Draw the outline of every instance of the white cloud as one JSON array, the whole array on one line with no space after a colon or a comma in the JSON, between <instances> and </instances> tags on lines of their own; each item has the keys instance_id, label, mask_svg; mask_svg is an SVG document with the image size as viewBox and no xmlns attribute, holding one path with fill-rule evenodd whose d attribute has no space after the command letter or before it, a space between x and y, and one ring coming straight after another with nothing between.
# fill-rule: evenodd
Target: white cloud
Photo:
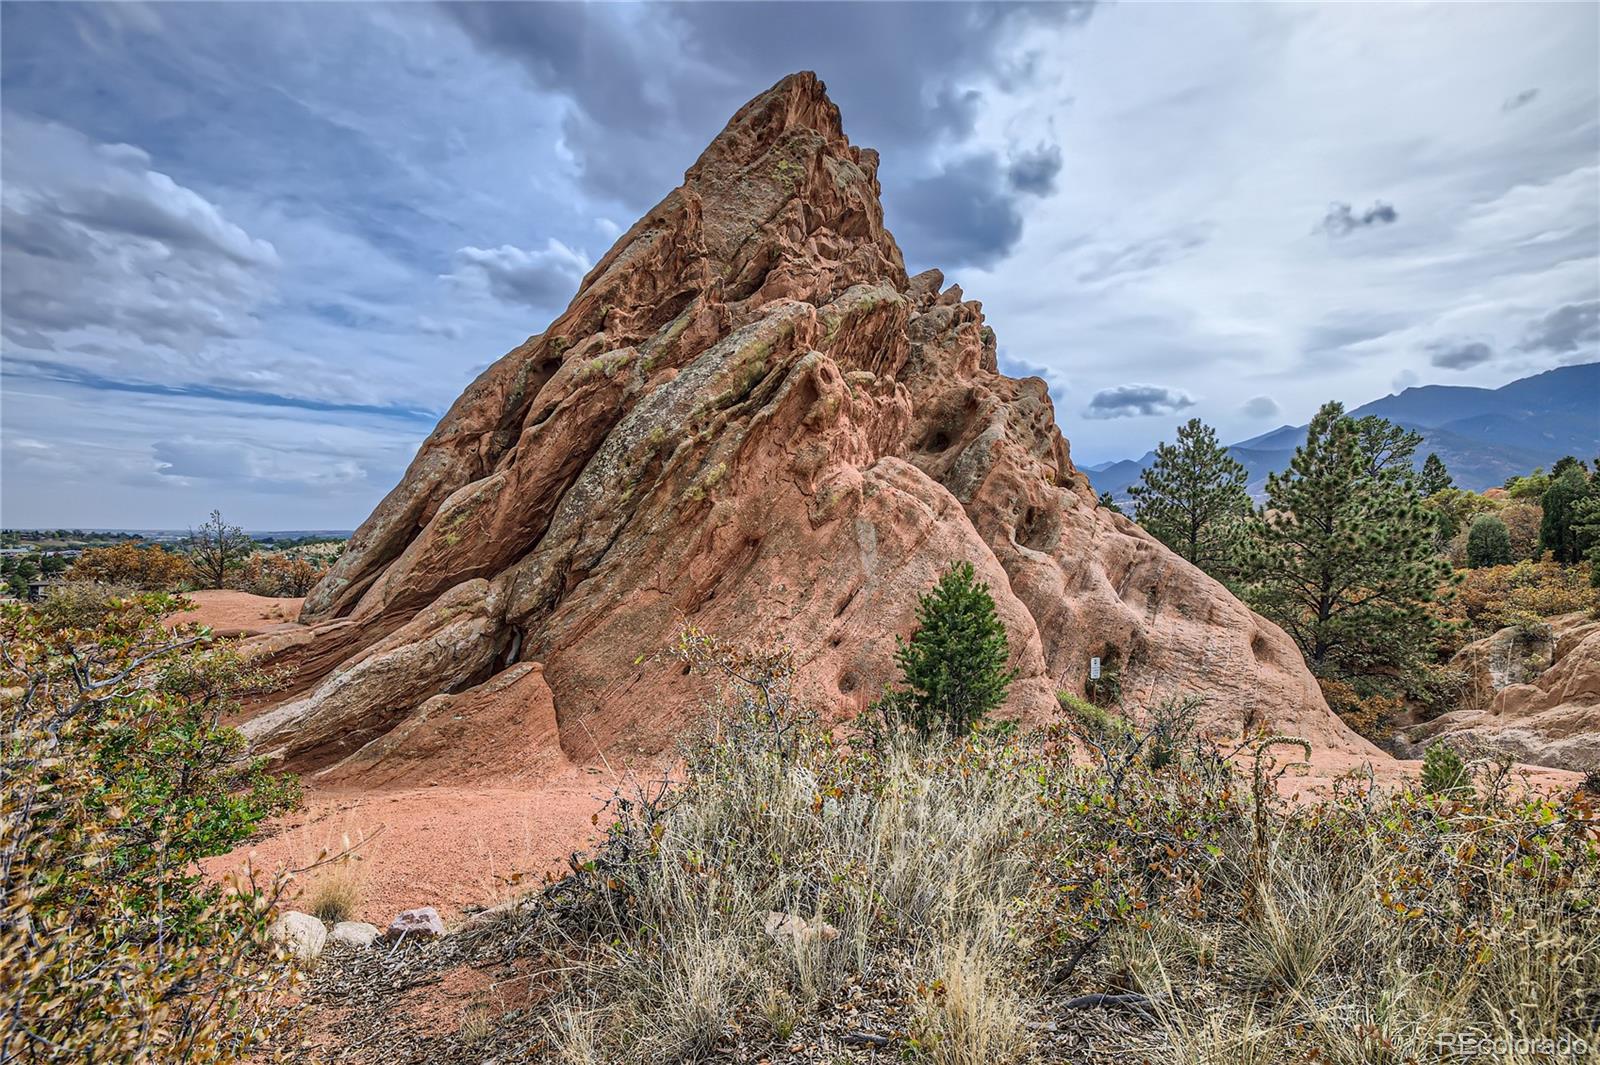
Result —
<instances>
[{"instance_id":1,"label":"white cloud","mask_svg":"<svg viewBox=\"0 0 1600 1065\"><path fill-rule=\"evenodd\" d=\"M206 339L243 336L254 329L253 311L271 295L278 256L274 246L229 221L214 203L155 169L147 153L127 144L98 144L73 129L9 113L3 117L4 189L0 196L5 257L0 289L7 337L25 346L54 348L95 333L134 337L146 344L190 350Z\"/></svg>"},{"instance_id":2,"label":"white cloud","mask_svg":"<svg viewBox=\"0 0 1600 1065\"><path fill-rule=\"evenodd\" d=\"M1271 394L1289 422L1303 422L1328 398L1356 405L1385 393L1399 372L1438 381L1427 343L1454 335L1485 343L1497 356L1448 373L1453 382L1494 386L1578 355L1516 350L1532 322L1563 307L1600 299L1600 176L1595 171L1600 108L1591 43L1600 27L1595 8L1572 6L1386 7L1380 20L1361 5L1112 5L1048 44L1053 64L1027 99L986 98L976 120L980 138L1053 138L1066 159L1057 195L1034 204L1015 252L988 270L952 275L985 309L1002 345L1036 365L1066 369L1086 395L1143 379L1201 397L1178 417L1201 416L1231 440L1260 431L1241 408L1241 396ZM1139 455L1171 427L1154 419L1062 418L1075 455L1088 462ZM1317 226L1331 203L1350 204L1348 236L1333 240ZM1537 104L1503 113L1502 102L1538 84Z\"/></svg>"},{"instance_id":3,"label":"white cloud","mask_svg":"<svg viewBox=\"0 0 1600 1065\"><path fill-rule=\"evenodd\" d=\"M582 254L551 237L542 250L526 250L507 244L494 248L463 247L456 252L457 268L449 277L452 281L469 287L480 286L501 301L550 311L563 306L575 294L578 284L591 265Z\"/></svg>"}]
</instances>

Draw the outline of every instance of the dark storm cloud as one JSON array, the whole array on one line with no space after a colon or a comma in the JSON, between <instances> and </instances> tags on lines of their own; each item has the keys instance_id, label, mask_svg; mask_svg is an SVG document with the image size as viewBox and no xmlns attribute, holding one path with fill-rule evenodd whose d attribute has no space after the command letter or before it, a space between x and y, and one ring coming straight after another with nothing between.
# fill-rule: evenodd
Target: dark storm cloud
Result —
<instances>
[{"instance_id":1,"label":"dark storm cloud","mask_svg":"<svg viewBox=\"0 0 1600 1065\"><path fill-rule=\"evenodd\" d=\"M1521 351L1547 351L1557 353L1571 353L1600 342L1600 299L1564 305L1529 324L1524 338L1518 346Z\"/></svg>"},{"instance_id":2,"label":"dark storm cloud","mask_svg":"<svg viewBox=\"0 0 1600 1065\"><path fill-rule=\"evenodd\" d=\"M1493 350L1486 342L1463 339L1446 339L1432 342L1427 345L1430 363L1437 367L1454 370L1464 370L1489 362L1494 356Z\"/></svg>"},{"instance_id":3,"label":"dark storm cloud","mask_svg":"<svg viewBox=\"0 0 1600 1065\"><path fill-rule=\"evenodd\" d=\"M912 182L900 193L897 231L904 247L915 248L917 261L988 266L1004 256L1022 236L1023 220L1016 200L1005 192L998 158L993 153L982 153L954 162L938 173Z\"/></svg>"},{"instance_id":4,"label":"dark storm cloud","mask_svg":"<svg viewBox=\"0 0 1600 1065\"><path fill-rule=\"evenodd\" d=\"M1092 419L1110 419L1171 414L1195 404L1193 397L1181 390L1146 384L1129 384L1102 390L1094 395L1083 416Z\"/></svg>"},{"instance_id":5,"label":"dark storm cloud","mask_svg":"<svg viewBox=\"0 0 1600 1065\"><path fill-rule=\"evenodd\" d=\"M1059 146L1050 145L1019 153L1011 159L1007 174L1011 186L1015 191L1041 195L1046 195L1055 191L1057 178L1063 166L1062 152Z\"/></svg>"},{"instance_id":6,"label":"dark storm cloud","mask_svg":"<svg viewBox=\"0 0 1600 1065\"><path fill-rule=\"evenodd\" d=\"M1338 202L1331 204L1327 213L1320 224L1320 228L1329 235L1336 237L1347 235L1355 230L1394 223L1399 216L1392 205L1378 201L1365 211L1357 215L1350 204Z\"/></svg>"},{"instance_id":7,"label":"dark storm cloud","mask_svg":"<svg viewBox=\"0 0 1600 1065\"><path fill-rule=\"evenodd\" d=\"M1531 103L1538 97L1540 90L1536 88L1530 88L1521 91L1506 99L1501 107L1504 112L1510 112L1521 108Z\"/></svg>"},{"instance_id":8,"label":"dark storm cloud","mask_svg":"<svg viewBox=\"0 0 1600 1065\"><path fill-rule=\"evenodd\" d=\"M587 190L637 211L664 195L737 107L790 72L816 69L845 114L852 141L881 149L887 220L914 262L937 260L944 266L991 263L1011 250L1021 233L1020 194L1049 192L1059 169L1059 150L1045 146L1020 153L1017 167L1001 167L993 156L959 150L972 134L985 83L1005 92L1029 81L1024 31L1031 26L1084 20L1091 4L838 3L826 4L777 2L704 5L447 4L438 8L483 50L515 60L539 88L566 97L572 106L563 123L564 140ZM927 247L920 241L934 231L928 211L955 205L963 195L975 197L976 211L962 233Z\"/></svg>"}]
</instances>

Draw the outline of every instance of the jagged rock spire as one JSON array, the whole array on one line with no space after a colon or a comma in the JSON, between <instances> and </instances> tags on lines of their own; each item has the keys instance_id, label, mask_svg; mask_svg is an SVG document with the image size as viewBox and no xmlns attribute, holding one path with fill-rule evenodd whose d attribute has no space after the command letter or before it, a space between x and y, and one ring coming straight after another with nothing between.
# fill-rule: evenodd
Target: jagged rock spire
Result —
<instances>
[{"instance_id":1,"label":"jagged rock spire","mask_svg":"<svg viewBox=\"0 0 1600 1065\"><path fill-rule=\"evenodd\" d=\"M270 638L268 650L298 673L298 690L245 727L257 746L305 770L388 781L443 771L424 757L408 769L399 737L426 734L446 698L458 745L476 745L505 772L533 772L551 757L666 747L701 698L691 683L651 657L685 622L747 642L785 642L796 650L807 693L844 716L872 700L892 676L894 637L910 630L916 597L954 560L970 560L993 590L1019 672L1009 707L1037 717L1053 712L1057 688L1080 689L1091 655L1122 662L1122 689L1134 701L1202 691L1217 725L1286 727L1356 758L1377 755L1330 714L1288 638L1126 520L1096 507L1086 479L1073 468L1043 381L1002 377L981 308L934 270L910 279L882 215L876 153L851 145L819 79L804 72L784 79L740 110L671 192L615 243L555 322L491 366L464 392L304 606L305 631ZM538 726L505 736L506 693L541 709Z\"/></svg>"}]
</instances>

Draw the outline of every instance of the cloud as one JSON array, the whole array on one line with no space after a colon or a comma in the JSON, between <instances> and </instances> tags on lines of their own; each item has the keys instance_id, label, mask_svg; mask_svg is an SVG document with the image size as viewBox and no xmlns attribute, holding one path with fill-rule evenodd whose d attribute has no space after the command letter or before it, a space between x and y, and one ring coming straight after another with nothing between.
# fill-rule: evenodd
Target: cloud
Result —
<instances>
[{"instance_id":1,"label":"cloud","mask_svg":"<svg viewBox=\"0 0 1600 1065\"><path fill-rule=\"evenodd\" d=\"M466 331L461 323L442 321L427 315L420 315L416 322L416 328L423 333L432 336L438 336L451 340L460 340Z\"/></svg>"},{"instance_id":2,"label":"cloud","mask_svg":"<svg viewBox=\"0 0 1600 1065\"><path fill-rule=\"evenodd\" d=\"M1094 395L1083 417L1100 420L1170 414L1195 405L1196 400L1182 390L1147 384L1129 384L1101 390Z\"/></svg>"},{"instance_id":3,"label":"cloud","mask_svg":"<svg viewBox=\"0 0 1600 1065\"><path fill-rule=\"evenodd\" d=\"M243 336L254 330L254 310L272 294L279 258L272 243L251 236L206 198L152 168L151 156L130 145L98 143L69 127L6 111L2 118L5 186L0 194L0 240L4 246L0 296L7 338L22 346L49 350L68 336L96 330L166 348L192 350L205 340Z\"/></svg>"},{"instance_id":4,"label":"cloud","mask_svg":"<svg viewBox=\"0 0 1600 1065\"><path fill-rule=\"evenodd\" d=\"M1368 345L1410 325L1413 320L1410 315L1393 312L1339 310L1321 316L1305 330L1301 342L1303 349L1309 352L1328 352Z\"/></svg>"},{"instance_id":5,"label":"cloud","mask_svg":"<svg viewBox=\"0 0 1600 1065\"><path fill-rule=\"evenodd\" d=\"M591 265L584 256L552 237L544 249L535 251L524 250L508 244L492 249L464 247L456 252L457 269L450 278L458 283L483 285L490 294L506 303L521 304L544 310L560 307L569 301Z\"/></svg>"},{"instance_id":6,"label":"cloud","mask_svg":"<svg viewBox=\"0 0 1600 1065\"><path fill-rule=\"evenodd\" d=\"M1261 395L1250 398L1240 406L1240 413L1249 418L1265 418L1277 416L1281 411L1280 405L1270 396Z\"/></svg>"},{"instance_id":7,"label":"cloud","mask_svg":"<svg viewBox=\"0 0 1600 1065\"><path fill-rule=\"evenodd\" d=\"M1358 215L1349 203L1333 202L1319 227L1330 236L1337 237L1346 235L1357 229L1393 224L1399 217L1394 206L1377 200L1370 208Z\"/></svg>"},{"instance_id":8,"label":"cloud","mask_svg":"<svg viewBox=\"0 0 1600 1065\"><path fill-rule=\"evenodd\" d=\"M1597 87L1591 53L1600 13L1593 5L1386 8L1383 21L1356 7L1106 5L1087 19L1046 4L437 5L7 5L0 43L7 113L77 132L89 148L70 157L5 150L4 193L35 187L69 202L6 213L4 283L12 304L29 255L57 272L33 283L30 321L5 313L3 507L9 523L186 525L217 505L240 520L352 525L371 509L429 426L481 366L543 324L520 296L504 301L458 249L548 251L548 239L592 257L646 209L668 191L737 106L787 72L815 68L840 107L852 142L879 148L886 220L912 264L956 272L1006 343L1052 383L1067 375L1073 453L1108 460L1146 451L1163 418L1076 418L1097 391L1145 380L1186 391L1226 440L1260 431L1238 408L1263 393L1291 412L1382 395L1403 366L1421 383L1596 357L1552 312L1595 301ZM284 449L309 440L374 472L342 493L253 502L249 490L155 473L152 445L185 437ZM114 185L120 198L79 197L73 171L161 173L215 211L191 211L155 180ZM1315 209L1342 194L1356 223L1376 198L1408 205L1406 224L1357 225L1333 239ZM1429 365L1425 342L1439 337L1483 338L1498 360L1461 374ZM1065 161L1047 197L1018 188L1018 161L1056 145ZM937 184L965 189L967 161L982 155L979 222ZM48 442L74 476L17 457L16 437ZM278 265L264 264L216 220L274 248ZM1522 87L1540 86L1538 99L1506 115L1499 104ZM1205 220L1203 245L1180 248L1195 221ZM113 19L159 10L159 23Z\"/></svg>"},{"instance_id":9,"label":"cloud","mask_svg":"<svg viewBox=\"0 0 1600 1065\"><path fill-rule=\"evenodd\" d=\"M1174 262L1208 243L1208 227L1189 225L1159 236L1135 240L1119 246L1102 247L1090 254L1091 262L1076 275L1077 282L1093 284L1132 275L1145 273Z\"/></svg>"},{"instance_id":10,"label":"cloud","mask_svg":"<svg viewBox=\"0 0 1600 1065\"><path fill-rule=\"evenodd\" d=\"M990 265L1013 249L1024 223L1018 197L1050 193L1060 168L1059 148L999 149L972 144L979 114L988 98L1026 90L1038 72L1029 58L1042 30L1087 21L1094 4L874 3L776 3L626 5L450 3L434 9L461 29L480 51L514 61L536 87L563 99L562 143L586 192L640 211L664 195L737 107L787 74L812 68L824 79L854 142L879 148L888 223L911 260L948 266ZM947 224L963 231L943 240ZM935 223L934 211L953 211ZM1014 160L1002 166L997 150Z\"/></svg>"},{"instance_id":11,"label":"cloud","mask_svg":"<svg viewBox=\"0 0 1600 1065\"><path fill-rule=\"evenodd\" d=\"M1527 352L1546 351L1557 353L1571 353L1600 342L1600 300L1591 300L1562 306L1529 324L1523 340L1518 346L1519 350Z\"/></svg>"},{"instance_id":12,"label":"cloud","mask_svg":"<svg viewBox=\"0 0 1600 1065\"><path fill-rule=\"evenodd\" d=\"M1521 108L1531 103L1539 96L1540 90L1536 88L1527 88L1506 99L1502 105L1502 112L1510 112Z\"/></svg>"},{"instance_id":13,"label":"cloud","mask_svg":"<svg viewBox=\"0 0 1600 1065\"><path fill-rule=\"evenodd\" d=\"M1043 145L1035 149L1018 153L1012 157L1007 172L1007 177L1012 189L1019 192L1043 196L1055 191L1057 178L1063 166L1063 158L1061 148L1055 145Z\"/></svg>"},{"instance_id":14,"label":"cloud","mask_svg":"<svg viewBox=\"0 0 1600 1065\"><path fill-rule=\"evenodd\" d=\"M292 453L278 448L264 448L237 441L226 442L187 435L173 439L156 441L150 446L157 476L189 482L198 481L215 482L235 491L242 487L261 492L336 492L367 480L367 472L360 462L348 456L323 454L299 449Z\"/></svg>"},{"instance_id":15,"label":"cloud","mask_svg":"<svg viewBox=\"0 0 1600 1065\"><path fill-rule=\"evenodd\" d=\"M1010 354L1003 346L997 353L997 363L1001 373L1014 378L1038 377L1045 381L1053 403L1060 404L1071 390L1070 380L1065 372L1057 367L1040 365Z\"/></svg>"},{"instance_id":16,"label":"cloud","mask_svg":"<svg viewBox=\"0 0 1600 1065\"><path fill-rule=\"evenodd\" d=\"M63 361L12 355L5 360L5 375L23 379L64 383L97 392L204 399L264 408L283 408L343 415L366 415L428 425L437 421L440 413L404 404L376 404L331 400L264 390L258 385L290 380L306 368L294 365L265 367L247 370L244 374L211 382L187 381L175 384L119 377L97 373Z\"/></svg>"},{"instance_id":17,"label":"cloud","mask_svg":"<svg viewBox=\"0 0 1600 1065\"><path fill-rule=\"evenodd\" d=\"M1391 382L1391 388L1396 393L1402 392L1407 389L1416 386L1420 380L1419 375L1414 371L1408 369L1401 371L1395 375Z\"/></svg>"},{"instance_id":18,"label":"cloud","mask_svg":"<svg viewBox=\"0 0 1600 1065\"><path fill-rule=\"evenodd\" d=\"M1444 339L1431 342L1424 346L1429 353L1429 361L1433 366L1454 370L1465 370L1489 362L1494 356L1494 351L1487 342L1464 339Z\"/></svg>"},{"instance_id":19,"label":"cloud","mask_svg":"<svg viewBox=\"0 0 1600 1065\"><path fill-rule=\"evenodd\" d=\"M917 263L988 266L1003 258L1021 239L1024 220L1015 198L1006 192L997 155L983 152L950 164L937 174L912 182L898 197L899 221L895 230L917 254Z\"/></svg>"}]
</instances>

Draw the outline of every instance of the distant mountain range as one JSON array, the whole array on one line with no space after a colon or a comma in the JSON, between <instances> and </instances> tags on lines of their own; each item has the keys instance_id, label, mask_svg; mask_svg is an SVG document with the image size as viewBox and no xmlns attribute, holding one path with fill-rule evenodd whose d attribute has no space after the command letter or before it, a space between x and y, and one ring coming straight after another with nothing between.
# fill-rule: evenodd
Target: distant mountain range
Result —
<instances>
[{"instance_id":1,"label":"distant mountain range","mask_svg":"<svg viewBox=\"0 0 1600 1065\"><path fill-rule=\"evenodd\" d=\"M1354 409L1351 416L1377 415L1421 434L1425 440L1415 455L1418 467L1430 452L1438 454L1459 487L1481 491L1569 454L1588 460L1600 453L1600 362L1558 368L1493 389L1437 385L1409 388ZM1229 446L1229 453L1247 468L1251 495L1262 498L1267 474L1285 469L1296 448L1305 442L1306 426L1284 426ZM1136 460L1122 460L1086 467L1096 491L1108 492L1120 502L1128 498L1128 490L1154 460L1153 450Z\"/></svg>"}]
</instances>

